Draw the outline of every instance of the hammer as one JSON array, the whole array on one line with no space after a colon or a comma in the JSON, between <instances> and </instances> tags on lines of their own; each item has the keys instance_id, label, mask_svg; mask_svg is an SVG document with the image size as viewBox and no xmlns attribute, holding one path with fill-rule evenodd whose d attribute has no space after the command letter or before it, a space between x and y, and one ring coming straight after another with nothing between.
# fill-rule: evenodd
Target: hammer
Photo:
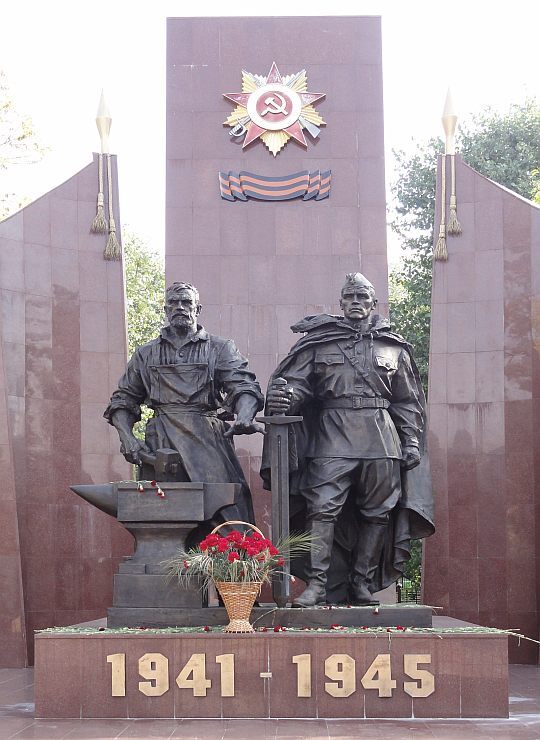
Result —
<instances>
[{"instance_id":1,"label":"hammer","mask_svg":"<svg viewBox=\"0 0 540 740\"><path fill-rule=\"evenodd\" d=\"M141 450L139 454L140 459L145 463L150 465L154 468L156 479L162 478L162 481L167 474L176 475L178 466L181 460L180 454L175 450L168 448L161 448L155 451L155 455L150 454Z\"/></svg>"}]
</instances>

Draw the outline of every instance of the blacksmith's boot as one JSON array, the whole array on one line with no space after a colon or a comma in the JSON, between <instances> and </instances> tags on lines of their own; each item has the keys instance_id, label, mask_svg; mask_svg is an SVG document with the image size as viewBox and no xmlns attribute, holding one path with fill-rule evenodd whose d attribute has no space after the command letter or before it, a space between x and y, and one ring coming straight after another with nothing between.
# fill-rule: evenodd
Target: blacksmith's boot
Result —
<instances>
[{"instance_id":1,"label":"blacksmith's boot","mask_svg":"<svg viewBox=\"0 0 540 740\"><path fill-rule=\"evenodd\" d=\"M387 528L387 524L364 521L360 524L357 543L354 552L353 567L351 583L352 587L352 594L351 605L378 605L379 601L373 598L369 586L379 562Z\"/></svg>"},{"instance_id":2,"label":"blacksmith's boot","mask_svg":"<svg viewBox=\"0 0 540 740\"><path fill-rule=\"evenodd\" d=\"M309 565L305 571L308 578L308 585L301 595L293 601L292 606L306 608L326 604L326 592L327 572L329 567L333 543L334 529L334 522L313 521L309 530L314 539L309 558Z\"/></svg>"}]
</instances>

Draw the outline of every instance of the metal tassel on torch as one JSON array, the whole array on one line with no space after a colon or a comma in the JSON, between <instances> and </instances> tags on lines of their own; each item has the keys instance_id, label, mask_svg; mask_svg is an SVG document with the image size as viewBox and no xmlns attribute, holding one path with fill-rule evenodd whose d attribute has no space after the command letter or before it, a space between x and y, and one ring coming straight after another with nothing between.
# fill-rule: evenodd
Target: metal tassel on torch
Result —
<instances>
[{"instance_id":1,"label":"metal tassel on torch","mask_svg":"<svg viewBox=\"0 0 540 740\"><path fill-rule=\"evenodd\" d=\"M446 135L445 154L450 156L451 172L451 188L449 212L449 218L447 228L448 235L459 235L462 231L457 215L456 181L455 172L455 133L457 122L457 118L450 89L448 88L442 119L443 127Z\"/></svg>"}]
</instances>

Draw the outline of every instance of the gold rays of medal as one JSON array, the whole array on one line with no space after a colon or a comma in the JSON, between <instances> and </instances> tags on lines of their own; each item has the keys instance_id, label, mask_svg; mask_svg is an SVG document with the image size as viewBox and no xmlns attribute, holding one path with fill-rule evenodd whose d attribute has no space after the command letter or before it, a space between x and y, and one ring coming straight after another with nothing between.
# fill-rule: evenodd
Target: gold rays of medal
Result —
<instances>
[{"instance_id":1,"label":"gold rays of medal","mask_svg":"<svg viewBox=\"0 0 540 740\"><path fill-rule=\"evenodd\" d=\"M283 131L265 131L260 137L270 152L275 156L287 143L290 138L289 134ZM234 127L238 125L242 125L249 130L251 122L247 109L241 105L237 105L233 112L229 115L224 124ZM255 75L242 70L242 92L251 93L267 83L267 78L259 75ZM307 92L307 74L305 69L296 74L283 77L283 83L298 93ZM316 126L325 125L325 121L311 104L303 106L299 120L302 127L306 128L304 121Z\"/></svg>"}]
</instances>

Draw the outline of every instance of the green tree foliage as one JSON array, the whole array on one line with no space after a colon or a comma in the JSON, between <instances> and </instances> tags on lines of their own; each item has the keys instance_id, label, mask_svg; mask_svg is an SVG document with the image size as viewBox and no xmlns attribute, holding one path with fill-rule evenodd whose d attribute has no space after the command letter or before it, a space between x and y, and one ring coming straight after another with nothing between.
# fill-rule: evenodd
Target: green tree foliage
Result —
<instances>
[{"instance_id":1,"label":"green tree foliage","mask_svg":"<svg viewBox=\"0 0 540 740\"><path fill-rule=\"evenodd\" d=\"M5 74L0 69L0 171L6 170L15 165L36 163L42 159L46 151L36 135L32 121L30 117L22 114L16 109ZM27 203L28 199L22 198L16 194L0 191L0 220L4 218Z\"/></svg>"},{"instance_id":2,"label":"green tree foliage","mask_svg":"<svg viewBox=\"0 0 540 740\"><path fill-rule=\"evenodd\" d=\"M512 106L508 114L501 115L488 109L461 127L459 138L459 150L465 162L478 171L489 178L526 198L531 199L538 184L538 167L540 163L540 106L537 101L529 100L523 104Z\"/></svg>"},{"instance_id":3,"label":"green tree foliage","mask_svg":"<svg viewBox=\"0 0 540 740\"><path fill-rule=\"evenodd\" d=\"M130 357L137 347L149 341L157 336L165 322L163 310L164 301L165 281L163 262L159 255L151 250L134 234L124 230L123 235L123 244L125 261L128 339L128 349ZM146 424L152 413L147 407L143 407L142 420L135 425L134 432L137 437L144 438L144 431Z\"/></svg>"},{"instance_id":4,"label":"green tree foliage","mask_svg":"<svg viewBox=\"0 0 540 740\"><path fill-rule=\"evenodd\" d=\"M137 347L149 341L157 336L165 321L163 309L165 284L163 261L158 254L149 250L142 240L129 231L123 230L123 243L125 260L128 338L128 348L130 356Z\"/></svg>"},{"instance_id":5,"label":"green tree foliage","mask_svg":"<svg viewBox=\"0 0 540 740\"><path fill-rule=\"evenodd\" d=\"M390 276L390 307L392 320L396 330L404 335L413 345L423 381L427 387L429 344L433 235L437 156L445 150L442 139L431 139L426 142L420 142L412 153L396 151L397 177L391 189L396 203L392 228L398 235L405 253L401 265ZM540 178L538 168L540 161L540 106L536 100L529 100L519 105L513 105L507 113L501 113L488 109L463 124L457 138L457 148L465 162L484 175L527 198L540 200Z\"/></svg>"},{"instance_id":6,"label":"green tree foliage","mask_svg":"<svg viewBox=\"0 0 540 740\"><path fill-rule=\"evenodd\" d=\"M419 591L421 584L421 571L422 549L422 544L421 540L413 540L411 543L411 556L405 565L404 576L410 580L414 590Z\"/></svg>"},{"instance_id":7,"label":"green tree foliage","mask_svg":"<svg viewBox=\"0 0 540 740\"><path fill-rule=\"evenodd\" d=\"M533 172L534 179L532 195L533 202L540 204L540 170L536 168Z\"/></svg>"}]
</instances>

